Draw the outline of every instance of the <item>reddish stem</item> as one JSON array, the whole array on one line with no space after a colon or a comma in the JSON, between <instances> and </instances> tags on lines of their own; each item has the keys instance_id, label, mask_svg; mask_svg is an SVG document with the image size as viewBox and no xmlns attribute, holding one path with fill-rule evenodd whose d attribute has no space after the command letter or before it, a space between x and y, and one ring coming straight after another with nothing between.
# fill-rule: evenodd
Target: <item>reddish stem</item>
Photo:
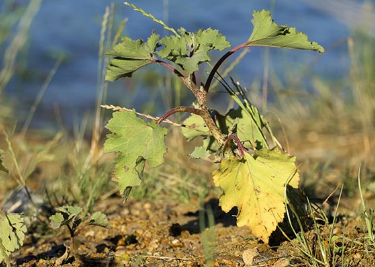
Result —
<instances>
[{"instance_id":1,"label":"reddish stem","mask_svg":"<svg viewBox=\"0 0 375 267\"><path fill-rule=\"evenodd\" d=\"M232 49L222 56L217 62L214 66L209 75L206 81L204 88L205 91L208 92L213 79L215 75L219 68L226 59L231 55L241 49L246 47L249 43L248 41Z\"/></svg>"},{"instance_id":2,"label":"reddish stem","mask_svg":"<svg viewBox=\"0 0 375 267\"><path fill-rule=\"evenodd\" d=\"M232 140L235 141L239 150L241 158L242 157L244 157L246 151L245 150L245 149L242 144L240 140L236 135L232 134L230 135L229 135L227 140L225 146Z\"/></svg>"},{"instance_id":3,"label":"reddish stem","mask_svg":"<svg viewBox=\"0 0 375 267\"><path fill-rule=\"evenodd\" d=\"M165 120L167 118L173 114L179 112L186 112L194 114L201 116L203 113L203 111L198 109L183 106L179 107L174 108L167 112L155 122L157 122L157 124L159 124Z\"/></svg>"}]
</instances>

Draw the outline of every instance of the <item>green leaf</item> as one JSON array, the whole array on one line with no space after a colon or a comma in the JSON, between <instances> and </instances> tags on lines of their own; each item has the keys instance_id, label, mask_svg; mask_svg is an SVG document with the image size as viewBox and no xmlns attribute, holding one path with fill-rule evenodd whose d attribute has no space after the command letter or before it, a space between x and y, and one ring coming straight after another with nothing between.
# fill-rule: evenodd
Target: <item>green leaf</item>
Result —
<instances>
[{"instance_id":1,"label":"green leaf","mask_svg":"<svg viewBox=\"0 0 375 267\"><path fill-rule=\"evenodd\" d=\"M254 26L253 31L248 41L248 46L257 46L274 47L296 49L311 50L320 52L324 52L324 48L317 43L308 41L308 36L300 32L296 32L296 28L290 28L284 25L280 26L274 22L269 11L263 10L259 12L254 11L253 16L252 23Z\"/></svg>"},{"instance_id":2,"label":"green leaf","mask_svg":"<svg viewBox=\"0 0 375 267\"><path fill-rule=\"evenodd\" d=\"M107 139L104 145L104 153L116 152L114 179L118 182L120 191L126 197L129 192L131 187L141 184L142 175L146 159L151 167L156 167L162 163L166 152L164 137L167 133L167 129L159 125L154 121L147 123L136 116L135 111L122 111L113 113L113 117L108 123L106 128L110 130L112 134L107 135Z\"/></svg>"},{"instance_id":3,"label":"green leaf","mask_svg":"<svg viewBox=\"0 0 375 267\"><path fill-rule=\"evenodd\" d=\"M67 225L74 219L82 212L82 208L78 206L65 206L57 208L57 211L61 211L49 217L51 225L54 228L58 228L62 226L60 225Z\"/></svg>"},{"instance_id":4,"label":"green leaf","mask_svg":"<svg viewBox=\"0 0 375 267\"><path fill-rule=\"evenodd\" d=\"M231 44L227 41L225 36L219 33L219 32L220 31L209 28L205 30L201 29L196 33L197 44L198 43L199 44L194 51L199 53L200 51L206 52L210 50L217 50L221 51L231 46Z\"/></svg>"},{"instance_id":5,"label":"green leaf","mask_svg":"<svg viewBox=\"0 0 375 267\"><path fill-rule=\"evenodd\" d=\"M256 151L253 156L246 152L243 159L232 157L221 161L220 168L213 173L214 184L222 189L223 193L220 198L220 205L225 212L229 212L233 207L238 206L237 226L248 226L254 235L262 240L263 242L268 243L268 238L282 220L283 221L285 211L284 198L285 188L288 182L291 187L298 188L299 178L295 164L295 157L291 157L277 149L270 150L264 149L260 151Z\"/></svg>"},{"instance_id":6,"label":"green leaf","mask_svg":"<svg viewBox=\"0 0 375 267\"><path fill-rule=\"evenodd\" d=\"M24 218L19 214L9 214L4 212L0 212L0 263L5 260L9 264L9 257L10 253L21 247L23 243L27 230L26 226L24 222Z\"/></svg>"},{"instance_id":7,"label":"green leaf","mask_svg":"<svg viewBox=\"0 0 375 267\"><path fill-rule=\"evenodd\" d=\"M4 172L8 173L8 170L3 166L2 161L2 156L4 153L4 151L0 149L0 171L4 171Z\"/></svg>"},{"instance_id":8,"label":"green leaf","mask_svg":"<svg viewBox=\"0 0 375 267\"><path fill-rule=\"evenodd\" d=\"M159 51L156 54L162 58L164 58L170 60L174 62L179 58L182 57L186 57L188 56L188 52L185 38L178 36L168 36L168 37L161 38L160 43L165 46Z\"/></svg>"},{"instance_id":9,"label":"green leaf","mask_svg":"<svg viewBox=\"0 0 375 267\"><path fill-rule=\"evenodd\" d=\"M191 114L183 123L186 127L181 128L183 134L187 140L188 141L190 141L199 136L206 136L211 135L208 128L206 126L204 121L202 117L194 114Z\"/></svg>"},{"instance_id":10,"label":"green leaf","mask_svg":"<svg viewBox=\"0 0 375 267\"><path fill-rule=\"evenodd\" d=\"M253 149L255 148L260 149L268 146L267 141L264 135L262 130L267 124L266 120L259 113L255 106L251 106L245 105L246 109L245 110L240 107L234 110L234 109L229 110L226 116L226 122L232 125L238 117L238 120L235 133L239 139L243 142L244 147L249 149Z\"/></svg>"},{"instance_id":11,"label":"green leaf","mask_svg":"<svg viewBox=\"0 0 375 267\"><path fill-rule=\"evenodd\" d=\"M77 206L70 206L66 205L68 206L59 207L57 210L62 212L63 213L67 215L67 220L69 220L77 216L81 213L83 209L81 207Z\"/></svg>"},{"instance_id":12,"label":"green leaf","mask_svg":"<svg viewBox=\"0 0 375 267\"><path fill-rule=\"evenodd\" d=\"M190 157L197 159L202 158L200 159L208 158L211 154L205 147L201 146L199 147L195 147L194 151L188 155L190 155Z\"/></svg>"},{"instance_id":13,"label":"green leaf","mask_svg":"<svg viewBox=\"0 0 375 267\"><path fill-rule=\"evenodd\" d=\"M89 224L91 225L100 226L106 228L109 226L109 223L107 218L106 215L101 212L95 212L95 213L91 215Z\"/></svg>"},{"instance_id":14,"label":"green leaf","mask_svg":"<svg viewBox=\"0 0 375 267\"><path fill-rule=\"evenodd\" d=\"M64 221L65 221L64 217L61 213L57 213L49 217L50 221L51 227L56 229L60 228Z\"/></svg>"},{"instance_id":15,"label":"green leaf","mask_svg":"<svg viewBox=\"0 0 375 267\"><path fill-rule=\"evenodd\" d=\"M229 87L225 87L228 93L231 97L239 106L237 110L231 110L226 114L225 119L225 124L231 123L230 127L226 126L228 129L233 128L235 120L238 119L237 127L236 125L237 130L236 134L243 143L244 141L244 146L249 149L253 149L255 148L259 150L263 148L269 148L269 144L265 135L265 130L269 133L274 145L279 144L272 132L267 120L260 114L258 110L251 102L246 96L245 91L241 86L232 79L231 80L235 88L235 90Z\"/></svg>"},{"instance_id":16,"label":"green leaf","mask_svg":"<svg viewBox=\"0 0 375 267\"><path fill-rule=\"evenodd\" d=\"M193 158L208 158L211 154L216 153L219 148L213 137L211 135L208 128L206 126L204 120L199 115L191 114L183 123L186 127L181 128L183 134L188 141L190 141L197 137L204 137L203 144L202 146L195 147L194 151L189 155Z\"/></svg>"},{"instance_id":17,"label":"green leaf","mask_svg":"<svg viewBox=\"0 0 375 267\"><path fill-rule=\"evenodd\" d=\"M177 57L177 60L176 58L175 63L177 63L179 65L190 74L194 72L199 70L199 64L203 63L204 62L208 62L210 59L210 57L205 53L200 52L202 53L193 54L192 56L188 57Z\"/></svg>"},{"instance_id":18,"label":"green leaf","mask_svg":"<svg viewBox=\"0 0 375 267\"><path fill-rule=\"evenodd\" d=\"M123 59L138 60L149 60L153 53L154 53L157 46L157 42L160 36L154 33L148 38L148 40L145 44L142 39L134 40L126 36L121 39L122 42L118 44L110 51L105 54L109 55L119 57Z\"/></svg>"},{"instance_id":19,"label":"green leaf","mask_svg":"<svg viewBox=\"0 0 375 267\"><path fill-rule=\"evenodd\" d=\"M210 29L200 30L195 33L186 32L182 27L179 31L182 36L175 36L165 37L160 40L160 43L164 45L164 48L157 52L157 55L163 58L173 61L190 74L198 70L201 63L210 61L210 57L208 56L207 52L211 50L217 50L221 51L226 48L230 47L230 43L226 40L225 36L221 35L217 30Z\"/></svg>"},{"instance_id":20,"label":"green leaf","mask_svg":"<svg viewBox=\"0 0 375 267\"><path fill-rule=\"evenodd\" d=\"M159 35L153 33L148 39L145 44L142 39L134 40L126 36L122 38L122 42L118 44L110 51L106 53L108 55L116 57L112 59L107 69L106 78L107 81L114 81L122 77L131 77L134 72L142 67L153 63L153 55L158 45Z\"/></svg>"}]
</instances>

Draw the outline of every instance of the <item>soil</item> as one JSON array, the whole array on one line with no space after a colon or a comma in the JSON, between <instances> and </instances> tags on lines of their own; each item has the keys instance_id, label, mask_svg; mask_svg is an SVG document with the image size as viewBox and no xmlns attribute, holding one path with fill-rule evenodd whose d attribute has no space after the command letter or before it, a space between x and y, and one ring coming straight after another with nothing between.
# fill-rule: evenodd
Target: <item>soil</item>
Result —
<instances>
[{"instance_id":1,"label":"soil","mask_svg":"<svg viewBox=\"0 0 375 267\"><path fill-rule=\"evenodd\" d=\"M310 217L303 233L299 233L297 238L290 230L285 232L290 236L286 237L278 230L271 237L270 244L265 244L254 238L247 227L236 227L237 209L225 214L219 207L217 195L206 198L202 207L198 199L192 199L188 204L165 197L155 201L141 200L128 200L124 202L122 198L115 194L96 203L95 209L106 214L110 224L109 228L88 226L72 240L69 235L68 229L64 227L58 230L52 230L48 224L48 217L31 223L28 227L28 233L22 247L11 255L12 266L142 266L146 267L157 266L269 266L277 267L296 266L375 266L374 241L370 240L364 220L360 216L360 206L359 197L348 194L340 199L338 213L334 214L338 203L338 189L326 204L319 206L332 191L332 186L327 186L330 180L335 188L339 183L337 178L344 174L342 166L338 171L332 170L323 174L317 171L316 175L325 177L319 181L312 177L307 177L314 187L314 197L321 195L320 199L312 199L316 208L314 220ZM310 149L317 149L317 144L311 143ZM373 195L363 195L369 200ZM302 151L312 151L305 147ZM319 159L321 163L327 159ZM300 154L298 159L304 159ZM309 185L305 183L305 190Z\"/></svg>"},{"instance_id":2,"label":"soil","mask_svg":"<svg viewBox=\"0 0 375 267\"><path fill-rule=\"evenodd\" d=\"M154 202L129 200L125 202L119 197L114 196L101 202L96 206L97 210L103 211L107 214L110 224L109 229L96 226L88 226L73 240L74 246L65 227L56 233L49 230L42 235L33 234L30 230L23 247L12 255L12 262L17 266L272 266L276 267L289 266L309 266L307 257L298 249L301 245L296 238L292 238L288 241L280 235L269 245L264 244L252 237L251 233L247 227L237 227L235 218L236 210L226 213L222 212L215 198L207 199L202 210L197 203L184 204L169 202ZM312 256L323 261L320 244L325 246L325 251L329 253L330 262L328 266L375 266L374 254L369 249L367 245L366 234L363 230L363 221L359 218L338 216L335 221L335 225L322 223L317 219L317 224L304 233ZM214 217L214 224L209 227L211 222ZM320 237L323 241L319 242Z\"/></svg>"}]
</instances>

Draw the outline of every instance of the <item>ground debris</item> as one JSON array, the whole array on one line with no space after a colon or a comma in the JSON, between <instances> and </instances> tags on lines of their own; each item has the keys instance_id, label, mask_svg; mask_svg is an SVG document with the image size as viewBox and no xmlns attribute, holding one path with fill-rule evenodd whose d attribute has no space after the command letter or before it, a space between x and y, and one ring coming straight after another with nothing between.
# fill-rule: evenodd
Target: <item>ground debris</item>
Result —
<instances>
[{"instance_id":1,"label":"ground debris","mask_svg":"<svg viewBox=\"0 0 375 267\"><path fill-rule=\"evenodd\" d=\"M217 200L208 200L215 216L215 226L201 231L199 205L161 202L152 203L145 200L139 201L130 200L125 202L120 198L115 197L98 204L97 209L106 211L111 227L107 229L99 227L86 227L76 239L79 244L74 254L62 259L69 243L69 235L63 228L52 236L29 233L24 246L12 255L13 262L18 266L55 266L62 258L61 266L179 266L183 267L224 266L271 266L275 267L294 266L308 266L309 259L303 256L301 244L295 237L290 241L284 240L276 247L271 247L254 239L247 227L237 227L233 218L233 214L226 214L220 211ZM370 251L375 248L368 243L361 219L344 218L337 221L331 231L332 224L319 225L320 237L333 262L341 262L349 266L375 266L374 256ZM322 254L317 238L316 229L311 228L304 232L309 251L316 259L322 261Z\"/></svg>"}]
</instances>

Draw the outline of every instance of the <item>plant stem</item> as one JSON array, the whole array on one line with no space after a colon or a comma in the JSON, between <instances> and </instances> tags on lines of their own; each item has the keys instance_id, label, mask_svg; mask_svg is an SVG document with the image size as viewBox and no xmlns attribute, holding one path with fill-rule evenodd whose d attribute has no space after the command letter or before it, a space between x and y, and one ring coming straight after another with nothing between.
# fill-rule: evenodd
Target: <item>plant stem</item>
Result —
<instances>
[{"instance_id":1,"label":"plant stem","mask_svg":"<svg viewBox=\"0 0 375 267\"><path fill-rule=\"evenodd\" d=\"M200 90L196 84L195 77L193 74L187 78L180 72L175 68L169 64L159 59L153 58L152 60L156 63L166 68L172 72L184 83L186 87L190 89L195 96L201 109L196 109L185 107L180 107L173 109L162 116L157 122L160 123L165 119L171 115L177 112L188 112L196 114L201 116L213 136L220 146L224 145L225 139L219 128L217 126L211 116L211 114L207 106L207 97L208 89ZM241 46L236 47L223 56L216 64L211 72L209 77L210 81L205 83L209 87L215 73L223 61L233 53L240 49L244 47L248 43L246 43Z\"/></svg>"},{"instance_id":2,"label":"plant stem","mask_svg":"<svg viewBox=\"0 0 375 267\"><path fill-rule=\"evenodd\" d=\"M227 141L226 140L225 146L232 140L236 142L241 157L244 157L245 153L245 149L242 144L238 137L236 135L232 134L230 136L229 134Z\"/></svg>"},{"instance_id":3,"label":"plant stem","mask_svg":"<svg viewBox=\"0 0 375 267\"><path fill-rule=\"evenodd\" d=\"M193 91L194 89L199 90L194 87L192 87L190 81L179 71L175 68L169 64L161 60L154 58L152 58L153 62L158 64L166 68L170 71L174 73L185 85L187 87L191 90Z\"/></svg>"},{"instance_id":4,"label":"plant stem","mask_svg":"<svg viewBox=\"0 0 375 267\"><path fill-rule=\"evenodd\" d=\"M198 109L182 106L180 107L178 107L174 108L167 112L163 115L157 120L157 124L159 124L165 120L167 118L173 114L179 112L186 112L194 114L201 116L202 115L202 111Z\"/></svg>"},{"instance_id":5,"label":"plant stem","mask_svg":"<svg viewBox=\"0 0 375 267\"><path fill-rule=\"evenodd\" d=\"M241 49L246 47L247 46L249 42L248 41L232 49L222 56L217 62L214 66L209 75L204 86L204 90L207 92L208 92L212 81L214 77L214 76L223 62L231 55Z\"/></svg>"},{"instance_id":6,"label":"plant stem","mask_svg":"<svg viewBox=\"0 0 375 267\"><path fill-rule=\"evenodd\" d=\"M201 115L200 115L205 122L206 125L210 131L212 135L218 143L221 146L225 144L225 138L213 119L209 110L207 106L207 91L204 90L200 90L196 93L193 92L197 100L199 105L201 108Z\"/></svg>"}]
</instances>

